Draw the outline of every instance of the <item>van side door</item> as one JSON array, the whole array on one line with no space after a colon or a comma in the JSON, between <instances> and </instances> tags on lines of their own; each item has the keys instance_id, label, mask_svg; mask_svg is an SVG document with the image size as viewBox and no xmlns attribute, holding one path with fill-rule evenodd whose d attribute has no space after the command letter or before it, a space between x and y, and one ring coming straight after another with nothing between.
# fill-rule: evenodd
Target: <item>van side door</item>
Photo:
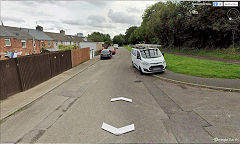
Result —
<instances>
[{"instance_id":1,"label":"van side door","mask_svg":"<svg viewBox=\"0 0 240 144\"><path fill-rule=\"evenodd\" d=\"M140 53L137 49L136 54L136 61L135 63L136 65L138 69L141 63L141 58Z\"/></svg>"},{"instance_id":2,"label":"van side door","mask_svg":"<svg viewBox=\"0 0 240 144\"><path fill-rule=\"evenodd\" d=\"M136 58L135 57L135 50L133 48L131 51L131 59L134 64Z\"/></svg>"}]
</instances>

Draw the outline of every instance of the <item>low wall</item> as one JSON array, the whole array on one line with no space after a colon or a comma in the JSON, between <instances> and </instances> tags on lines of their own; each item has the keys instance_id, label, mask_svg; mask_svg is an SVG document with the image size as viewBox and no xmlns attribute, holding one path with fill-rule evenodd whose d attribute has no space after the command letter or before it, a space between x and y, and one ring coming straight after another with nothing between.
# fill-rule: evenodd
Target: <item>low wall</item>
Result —
<instances>
[{"instance_id":1,"label":"low wall","mask_svg":"<svg viewBox=\"0 0 240 144\"><path fill-rule=\"evenodd\" d=\"M90 49L89 47L87 48L81 48L72 50L72 67L74 67L80 64L81 63L82 63L90 59Z\"/></svg>"}]
</instances>

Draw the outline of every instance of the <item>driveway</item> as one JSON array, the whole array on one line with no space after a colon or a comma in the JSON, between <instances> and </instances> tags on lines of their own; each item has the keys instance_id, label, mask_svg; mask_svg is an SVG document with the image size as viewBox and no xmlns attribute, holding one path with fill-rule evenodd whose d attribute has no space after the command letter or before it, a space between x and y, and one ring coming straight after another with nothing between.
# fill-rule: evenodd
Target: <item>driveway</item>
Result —
<instances>
[{"instance_id":1,"label":"driveway","mask_svg":"<svg viewBox=\"0 0 240 144\"><path fill-rule=\"evenodd\" d=\"M87 69L45 95L21 111L1 122L1 143L8 143L22 142L27 143L33 142L42 143L175 143L179 142L204 143L212 143L214 138L237 138L233 140L240 142L240 97L239 93L218 91L206 89L189 87L182 85L178 85L162 81L150 75L140 75L136 69L132 68L129 51L123 48L119 48L116 55L110 60L101 60ZM116 136L100 128L103 122L118 128L132 124L135 124L135 130L131 132ZM132 99L133 103L122 101L110 102L110 98L123 97Z\"/></svg>"}]
</instances>

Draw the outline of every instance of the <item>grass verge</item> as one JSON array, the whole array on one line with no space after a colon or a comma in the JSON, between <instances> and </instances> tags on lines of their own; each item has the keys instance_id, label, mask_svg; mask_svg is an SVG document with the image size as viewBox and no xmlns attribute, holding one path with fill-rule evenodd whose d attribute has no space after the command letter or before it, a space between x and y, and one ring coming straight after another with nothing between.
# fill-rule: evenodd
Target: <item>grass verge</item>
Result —
<instances>
[{"instance_id":1,"label":"grass verge","mask_svg":"<svg viewBox=\"0 0 240 144\"><path fill-rule=\"evenodd\" d=\"M183 49L173 49L165 48L161 48L161 50L163 50L167 52L169 51L170 52L176 52L189 55L200 56L212 57L216 58L232 60L236 60L240 61L240 51L239 51L236 49L231 48L225 49L206 50L204 49L189 50Z\"/></svg>"},{"instance_id":2,"label":"grass verge","mask_svg":"<svg viewBox=\"0 0 240 144\"><path fill-rule=\"evenodd\" d=\"M208 60L204 60L195 58L191 58L186 56L182 56L171 54L165 54L165 58L167 63L167 69L174 72L179 73L195 76L210 78L217 78L236 79L240 79L240 66L235 64L231 64L222 62L217 62Z\"/></svg>"},{"instance_id":3,"label":"grass verge","mask_svg":"<svg viewBox=\"0 0 240 144\"><path fill-rule=\"evenodd\" d=\"M132 48L133 47L128 46L125 46L125 48L129 50L130 52Z\"/></svg>"}]
</instances>

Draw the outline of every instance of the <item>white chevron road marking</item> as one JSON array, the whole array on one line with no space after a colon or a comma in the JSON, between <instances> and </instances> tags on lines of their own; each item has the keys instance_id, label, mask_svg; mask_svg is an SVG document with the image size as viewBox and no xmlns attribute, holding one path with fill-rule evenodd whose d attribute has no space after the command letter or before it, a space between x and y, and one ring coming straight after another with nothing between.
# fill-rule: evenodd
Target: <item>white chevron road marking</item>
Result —
<instances>
[{"instance_id":1,"label":"white chevron road marking","mask_svg":"<svg viewBox=\"0 0 240 144\"><path fill-rule=\"evenodd\" d=\"M132 131L136 130L135 129L134 124L133 124L119 128L116 128L110 125L103 122L102 126L102 130L103 129L115 135L119 135Z\"/></svg>"},{"instance_id":2,"label":"white chevron road marking","mask_svg":"<svg viewBox=\"0 0 240 144\"><path fill-rule=\"evenodd\" d=\"M121 100L129 102L132 102L132 99L127 98L123 97L119 97L115 98L112 98L111 101L112 102Z\"/></svg>"}]
</instances>

